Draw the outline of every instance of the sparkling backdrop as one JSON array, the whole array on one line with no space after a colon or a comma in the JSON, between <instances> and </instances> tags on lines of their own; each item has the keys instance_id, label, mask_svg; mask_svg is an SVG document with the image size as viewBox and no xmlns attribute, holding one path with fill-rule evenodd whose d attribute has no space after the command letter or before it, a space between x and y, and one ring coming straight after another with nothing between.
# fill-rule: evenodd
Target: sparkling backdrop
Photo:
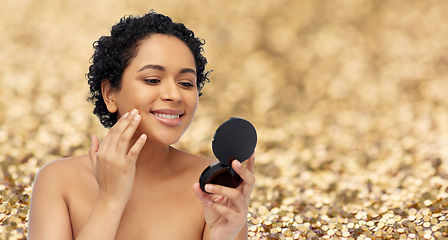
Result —
<instances>
[{"instance_id":1,"label":"sparkling backdrop","mask_svg":"<svg viewBox=\"0 0 448 240\"><path fill-rule=\"evenodd\" d=\"M84 75L87 71L94 41L106 33L121 16L143 14L151 9L171 16L174 21L183 22L206 42L207 70L213 70L210 84L206 85L194 123L176 146L191 153L212 158L211 139L216 127L231 116L245 117L256 126L259 136L256 159L256 184L249 211L249 238L254 239L448 239L448 97L448 1L440 1L310 0L222 1L176 0L154 1L90 1L26 0L10 1L0 0L0 167L0 239L26 239L29 198L34 177L40 166L55 159L88 153L91 135L105 136L106 132L92 113L93 107L85 101L88 88Z\"/></svg>"}]
</instances>

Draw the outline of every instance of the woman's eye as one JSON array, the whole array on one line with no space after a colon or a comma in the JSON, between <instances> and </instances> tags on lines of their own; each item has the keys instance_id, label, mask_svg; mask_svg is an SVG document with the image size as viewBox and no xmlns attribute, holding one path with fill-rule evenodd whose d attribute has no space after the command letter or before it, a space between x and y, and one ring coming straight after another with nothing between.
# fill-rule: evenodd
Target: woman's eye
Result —
<instances>
[{"instance_id":1,"label":"woman's eye","mask_svg":"<svg viewBox=\"0 0 448 240\"><path fill-rule=\"evenodd\" d=\"M158 79L144 79L144 81L149 83L154 84L158 83L161 81Z\"/></svg>"},{"instance_id":2,"label":"woman's eye","mask_svg":"<svg viewBox=\"0 0 448 240\"><path fill-rule=\"evenodd\" d=\"M192 83L188 82L181 82L178 84L180 84L185 87L193 87L194 85Z\"/></svg>"}]
</instances>

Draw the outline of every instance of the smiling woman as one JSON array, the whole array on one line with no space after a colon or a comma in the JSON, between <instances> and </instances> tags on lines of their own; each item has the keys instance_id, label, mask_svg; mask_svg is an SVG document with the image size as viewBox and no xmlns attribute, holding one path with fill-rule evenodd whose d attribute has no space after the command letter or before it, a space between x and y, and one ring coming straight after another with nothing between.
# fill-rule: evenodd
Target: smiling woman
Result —
<instances>
[{"instance_id":1,"label":"smiling woman","mask_svg":"<svg viewBox=\"0 0 448 240\"><path fill-rule=\"evenodd\" d=\"M144 133L149 137L147 141L160 145L170 145L177 142L192 122L198 103L197 77L194 57L188 47L176 37L163 34L154 34L140 41L137 55L132 59L122 76L120 89L115 88L107 81L102 81L102 96L108 96L104 100L109 112L113 113L117 112L118 118L135 108L139 110L142 120L136 132L140 134Z\"/></svg>"},{"instance_id":2,"label":"smiling woman","mask_svg":"<svg viewBox=\"0 0 448 240\"><path fill-rule=\"evenodd\" d=\"M111 36L103 36L96 43L92 62L87 75L91 93L90 99L95 105L94 113L98 116L102 124L110 129L100 147L98 137L93 137L89 154L50 162L40 169L35 179L30 208L28 239L243 239L247 239L247 215L250 196L254 186L253 168L255 158L251 156L245 168L234 161L233 167L244 181L236 189L210 184L204 186L210 194L204 193L197 182L202 170L214 161L180 151L170 146L179 140L191 124L197 108L201 89L208 78L205 69L206 60L202 54L202 41L195 37L193 32L180 23L174 23L169 17L151 12L141 17L124 17L111 29Z\"/></svg>"}]
</instances>

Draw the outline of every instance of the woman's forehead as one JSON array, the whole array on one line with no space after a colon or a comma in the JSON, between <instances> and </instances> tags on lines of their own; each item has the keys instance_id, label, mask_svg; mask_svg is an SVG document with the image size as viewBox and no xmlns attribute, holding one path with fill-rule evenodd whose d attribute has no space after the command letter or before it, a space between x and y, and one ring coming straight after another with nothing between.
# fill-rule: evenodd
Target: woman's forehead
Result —
<instances>
[{"instance_id":1,"label":"woman's forehead","mask_svg":"<svg viewBox=\"0 0 448 240\"><path fill-rule=\"evenodd\" d=\"M162 34L154 34L149 37L143 40L142 41L137 50L137 52L132 62L137 65L133 66L139 69L148 64L163 66L166 68L172 67L191 68L196 69L194 57L191 51L187 45L181 40L174 36Z\"/></svg>"}]
</instances>

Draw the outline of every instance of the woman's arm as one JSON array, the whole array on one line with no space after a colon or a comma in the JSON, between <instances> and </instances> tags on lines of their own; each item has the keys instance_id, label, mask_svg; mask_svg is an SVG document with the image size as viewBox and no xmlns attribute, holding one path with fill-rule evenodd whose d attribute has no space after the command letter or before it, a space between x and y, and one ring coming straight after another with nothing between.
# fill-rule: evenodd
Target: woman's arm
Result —
<instances>
[{"instance_id":1,"label":"woman's arm","mask_svg":"<svg viewBox=\"0 0 448 240\"><path fill-rule=\"evenodd\" d=\"M45 165L38 172L35 179L32 193L29 217L28 226L28 240L56 240L73 239L71 226L68 208L63 196L63 187L58 179L61 179L61 169L59 161L55 161Z\"/></svg>"},{"instance_id":2,"label":"woman's arm","mask_svg":"<svg viewBox=\"0 0 448 240\"><path fill-rule=\"evenodd\" d=\"M46 165L39 170L34 183L32 194L29 218L28 240L56 240L73 239L72 228L70 219L68 206L64 197L64 189L68 187L63 175L67 168L62 166L57 160ZM77 239L114 239L124 207L105 201L98 200L89 218Z\"/></svg>"},{"instance_id":3,"label":"woman's arm","mask_svg":"<svg viewBox=\"0 0 448 240\"><path fill-rule=\"evenodd\" d=\"M135 164L138 156L146 140L146 135L141 135L131 148L130 142L140 122L141 118L136 109L129 114L125 114L110 130L100 147L98 138L93 137L89 155L92 165L93 172L98 183L99 191L98 199L88 219L76 239L78 240L89 239L99 240L104 239L114 239L116 234L123 211L131 195L135 172ZM56 176L65 172L50 167L53 163L39 171L32 194L30 217L30 230L28 236L30 240L51 239L73 239L68 207L63 197L62 190L67 187L62 185Z\"/></svg>"}]
</instances>

